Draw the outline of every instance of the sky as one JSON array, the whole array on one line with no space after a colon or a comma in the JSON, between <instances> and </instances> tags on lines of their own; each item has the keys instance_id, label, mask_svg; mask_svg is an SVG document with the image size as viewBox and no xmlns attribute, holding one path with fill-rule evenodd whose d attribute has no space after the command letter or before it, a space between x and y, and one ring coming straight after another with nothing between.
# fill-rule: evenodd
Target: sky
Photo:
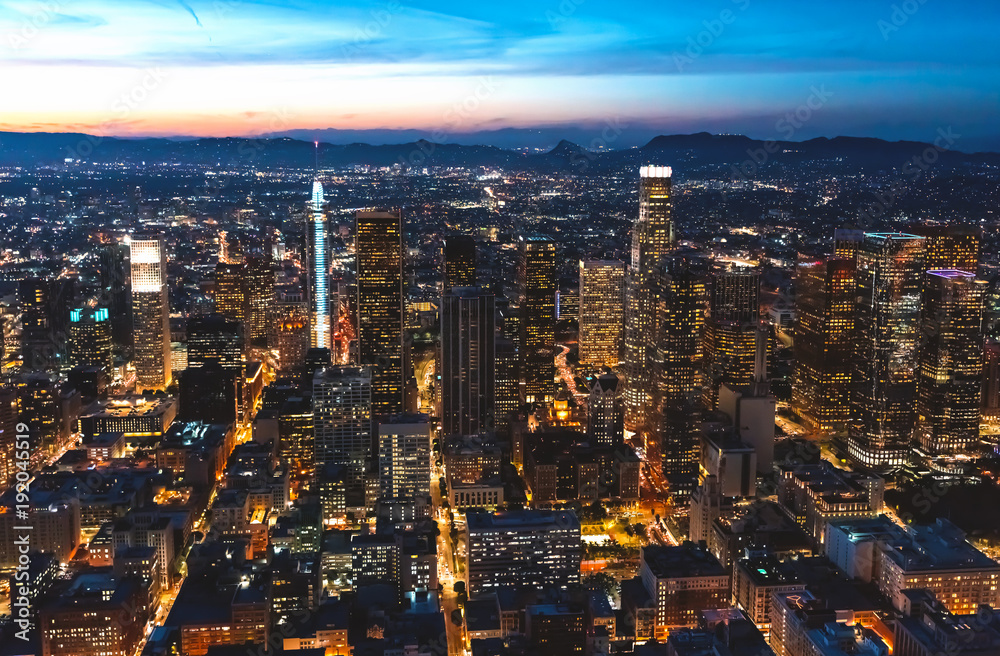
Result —
<instances>
[{"instance_id":1,"label":"sky","mask_svg":"<svg viewBox=\"0 0 1000 656\"><path fill-rule=\"evenodd\" d=\"M78 132L128 136L248 136L306 130L341 129L353 139L378 131L409 130L443 142L455 135L515 128L562 129L598 145L627 147L640 135L709 132L747 134L755 138L796 140L843 135L932 141L940 128L959 134L959 150L1000 149L1000 38L1000 4L994 0L684 0L505 0L501 2L384 0L374 2L245 0L0 0L0 130Z\"/></svg>"}]
</instances>

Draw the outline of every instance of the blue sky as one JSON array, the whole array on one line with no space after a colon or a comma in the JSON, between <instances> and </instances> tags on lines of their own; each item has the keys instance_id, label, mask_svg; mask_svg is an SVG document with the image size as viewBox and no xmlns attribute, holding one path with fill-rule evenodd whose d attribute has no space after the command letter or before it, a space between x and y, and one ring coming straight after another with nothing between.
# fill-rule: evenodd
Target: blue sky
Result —
<instances>
[{"instance_id":1,"label":"blue sky","mask_svg":"<svg viewBox=\"0 0 1000 656\"><path fill-rule=\"evenodd\" d=\"M0 129L81 130L111 134L249 135L307 128L414 129L437 135L512 127L563 126L596 130L611 120L632 130L738 132L761 138L851 135L931 140L939 127L951 127L962 136L962 151L997 144L1000 89L999 3L986 1L852 0L797 2L774 0L633 1L569 0L488 3L387 0L376 2L253 2L246 0L19 0L0 2L0 86Z\"/></svg>"}]
</instances>

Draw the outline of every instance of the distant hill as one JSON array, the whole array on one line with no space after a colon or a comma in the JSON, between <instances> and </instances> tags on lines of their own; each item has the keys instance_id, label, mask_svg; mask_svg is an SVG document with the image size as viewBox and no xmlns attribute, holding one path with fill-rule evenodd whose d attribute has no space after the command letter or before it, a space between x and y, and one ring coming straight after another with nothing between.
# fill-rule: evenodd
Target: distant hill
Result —
<instances>
[{"instance_id":1,"label":"distant hill","mask_svg":"<svg viewBox=\"0 0 1000 656\"><path fill-rule=\"evenodd\" d=\"M847 170L900 168L914 157L921 158L926 152L936 167L1000 166L1000 153L966 153L950 149L941 151L930 144L850 137L820 138L802 142L766 142L739 135L698 134L657 136L640 148L594 152L565 139L548 152L527 154L494 146L439 144L424 140L392 145L372 145L361 143L338 145L319 143L318 154L321 167L332 167L356 164L380 166L401 165L414 168L436 166L497 167L593 174L651 163L672 165L678 173L704 166L751 170L758 165L799 165L815 162ZM287 137L265 138L131 139L98 137L79 133L24 133L0 132L0 165L60 165L68 158L99 162L161 163L226 167L286 167L313 168L316 155L315 143Z\"/></svg>"}]
</instances>

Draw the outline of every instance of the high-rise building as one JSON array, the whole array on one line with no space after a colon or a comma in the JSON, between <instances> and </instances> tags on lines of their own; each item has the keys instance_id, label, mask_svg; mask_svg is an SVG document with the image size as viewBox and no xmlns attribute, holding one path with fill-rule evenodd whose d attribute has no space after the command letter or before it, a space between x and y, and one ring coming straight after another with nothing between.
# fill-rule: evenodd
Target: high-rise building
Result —
<instances>
[{"instance_id":1,"label":"high-rise building","mask_svg":"<svg viewBox=\"0 0 1000 656\"><path fill-rule=\"evenodd\" d=\"M564 588L579 583L582 551L580 522L572 511L525 510L494 513L471 511L467 513L468 549L467 586L470 595L510 588L526 588L541 589Z\"/></svg>"},{"instance_id":2,"label":"high-rise building","mask_svg":"<svg viewBox=\"0 0 1000 656\"><path fill-rule=\"evenodd\" d=\"M918 339L920 327L921 290L924 272L924 237L901 233L866 233L857 255L857 293L855 343L852 378L851 413L848 441L848 453L853 460L867 467L885 469L904 464L913 427Z\"/></svg>"},{"instance_id":3,"label":"high-rise building","mask_svg":"<svg viewBox=\"0 0 1000 656\"><path fill-rule=\"evenodd\" d=\"M845 259L854 261L865 234L863 230L846 228L837 228L834 234L834 242L833 257L837 259Z\"/></svg>"},{"instance_id":4,"label":"high-rise building","mask_svg":"<svg viewBox=\"0 0 1000 656\"><path fill-rule=\"evenodd\" d=\"M1000 418L1000 341L992 338L986 338L984 346L983 369L981 400L981 414L984 421L997 422Z\"/></svg>"},{"instance_id":5,"label":"high-rise building","mask_svg":"<svg viewBox=\"0 0 1000 656\"><path fill-rule=\"evenodd\" d=\"M358 343L359 364L372 366L371 377L371 392L372 416L376 418L387 414L397 414L403 411L403 260L401 212L397 211L359 211L356 215L357 299Z\"/></svg>"},{"instance_id":6,"label":"high-rise building","mask_svg":"<svg viewBox=\"0 0 1000 656\"><path fill-rule=\"evenodd\" d=\"M982 331L984 294L987 284L970 272L954 270L928 270L926 276L920 332L919 367L917 375L917 389L915 437L922 448L931 453L960 453L979 439L983 341Z\"/></svg>"},{"instance_id":7,"label":"high-rise building","mask_svg":"<svg viewBox=\"0 0 1000 656\"><path fill-rule=\"evenodd\" d=\"M76 308L70 312L69 343L70 363L74 366L91 366L98 367L108 372L112 366L112 327L109 310L105 308L88 308Z\"/></svg>"},{"instance_id":8,"label":"high-rise building","mask_svg":"<svg viewBox=\"0 0 1000 656\"><path fill-rule=\"evenodd\" d=\"M554 395L554 382L555 370L554 359L556 311L555 307L557 283L555 271L556 247L553 241L545 237L530 236L520 238L520 254L518 270L518 284L520 311L519 333L521 364L521 376L524 383L523 398L528 403L551 401Z\"/></svg>"},{"instance_id":9,"label":"high-rise building","mask_svg":"<svg viewBox=\"0 0 1000 656\"><path fill-rule=\"evenodd\" d=\"M631 261L628 273L625 314L624 346L625 402L625 426L628 431L650 431L656 402L656 383L652 364L659 335L657 323L657 299L659 284L659 262L673 249L674 235L671 206L672 168L662 166L642 166L640 170L639 193L639 215L633 226L632 236Z\"/></svg>"},{"instance_id":10,"label":"high-rise building","mask_svg":"<svg viewBox=\"0 0 1000 656\"><path fill-rule=\"evenodd\" d=\"M378 423L378 458L380 490L382 498L422 498L427 499L430 495L431 473L431 424L427 415L419 414L402 414L387 417Z\"/></svg>"},{"instance_id":11,"label":"high-rise building","mask_svg":"<svg viewBox=\"0 0 1000 656\"><path fill-rule=\"evenodd\" d=\"M242 350L244 325L221 314L191 317L187 325L188 369L197 369L214 363L232 371L242 371Z\"/></svg>"},{"instance_id":12,"label":"high-rise building","mask_svg":"<svg viewBox=\"0 0 1000 656\"><path fill-rule=\"evenodd\" d=\"M723 384L734 390L750 386L754 381L754 370L757 348L759 312L759 273L754 269L733 267L713 272L712 276L710 310L706 324L704 361L707 380L703 396L705 406L711 409L717 405L719 388Z\"/></svg>"},{"instance_id":13,"label":"high-rise building","mask_svg":"<svg viewBox=\"0 0 1000 656\"><path fill-rule=\"evenodd\" d=\"M306 354L310 347L309 328L309 314L307 308L303 305L288 303L278 304L274 313L269 341L269 347L277 353L277 363L278 371L284 375L290 375L298 372L304 364Z\"/></svg>"},{"instance_id":14,"label":"high-rise building","mask_svg":"<svg viewBox=\"0 0 1000 656\"><path fill-rule=\"evenodd\" d=\"M729 573L704 546L687 542L680 546L646 546L641 549L639 579L656 608L654 626L656 639L665 639L672 630L683 626L692 627L697 626L701 610L729 607L731 589Z\"/></svg>"},{"instance_id":15,"label":"high-rise building","mask_svg":"<svg viewBox=\"0 0 1000 656\"><path fill-rule=\"evenodd\" d=\"M591 387L588 405L588 415L587 434L594 445L619 446L624 440L624 404L619 377L612 373L606 373L596 377Z\"/></svg>"},{"instance_id":16,"label":"high-rise building","mask_svg":"<svg viewBox=\"0 0 1000 656\"><path fill-rule=\"evenodd\" d=\"M285 400L277 414L278 430L276 454L280 460L288 466L290 479L300 484L311 482L315 474L314 457L314 431L313 426L314 418L310 395L294 395Z\"/></svg>"},{"instance_id":17,"label":"high-rise building","mask_svg":"<svg viewBox=\"0 0 1000 656\"><path fill-rule=\"evenodd\" d=\"M516 415L520 402L520 392L519 388L520 374L520 360L515 341L506 337L497 337L495 344L496 361L495 368L495 398L494 405L495 427L496 432L505 434L509 432L512 418Z\"/></svg>"},{"instance_id":18,"label":"high-rise building","mask_svg":"<svg viewBox=\"0 0 1000 656\"><path fill-rule=\"evenodd\" d=\"M246 268L243 259L231 259L221 260L216 264L214 297L215 311L228 319L247 325L249 305L248 307Z\"/></svg>"},{"instance_id":19,"label":"high-rise building","mask_svg":"<svg viewBox=\"0 0 1000 656\"><path fill-rule=\"evenodd\" d=\"M130 254L133 322L134 356L137 388L144 390L162 390L170 385L172 377L170 341L169 301L167 281L165 244L162 236L153 234L137 234L129 240Z\"/></svg>"},{"instance_id":20,"label":"high-rise building","mask_svg":"<svg viewBox=\"0 0 1000 656\"><path fill-rule=\"evenodd\" d=\"M705 321L709 305L709 280L706 272L687 257L677 256L665 258L660 273L658 320L659 337L655 361L658 374L658 395L656 399L661 406L674 406L691 400L700 393Z\"/></svg>"},{"instance_id":21,"label":"high-rise building","mask_svg":"<svg viewBox=\"0 0 1000 656\"><path fill-rule=\"evenodd\" d=\"M850 417L850 401L855 313L855 299L856 289L854 260L830 258L817 260L802 259L798 264L795 281L796 291L795 366L793 382L793 405L800 416L823 431L845 430Z\"/></svg>"},{"instance_id":22,"label":"high-rise building","mask_svg":"<svg viewBox=\"0 0 1000 656\"><path fill-rule=\"evenodd\" d=\"M444 290L447 291L454 287L477 287L477 264L476 245L472 236L462 235L446 237L444 249Z\"/></svg>"},{"instance_id":23,"label":"high-rise building","mask_svg":"<svg viewBox=\"0 0 1000 656\"><path fill-rule=\"evenodd\" d=\"M75 287L73 279L26 278L19 283L19 302L22 315L22 337L21 341L23 365L25 369L39 371L58 368L65 362L69 311L72 306Z\"/></svg>"},{"instance_id":24,"label":"high-rise building","mask_svg":"<svg viewBox=\"0 0 1000 656\"><path fill-rule=\"evenodd\" d=\"M353 483L363 482L367 459L372 455L372 416L373 378L369 367L339 366L318 370L313 380L314 461L317 470L330 463L344 466L348 471L348 480Z\"/></svg>"},{"instance_id":25,"label":"high-rise building","mask_svg":"<svg viewBox=\"0 0 1000 656\"><path fill-rule=\"evenodd\" d=\"M496 395L495 312L495 300L492 294L475 287L453 287L442 296L440 313L441 321L440 393L442 434L446 436L455 434L468 435L494 431L494 407Z\"/></svg>"},{"instance_id":26,"label":"high-rise building","mask_svg":"<svg viewBox=\"0 0 1000 656\"><path fill-rule=\"evenodd\" d=\"M309 257L308 276L310 311L311 337L311 348L331 348L331 335L332 331L329 294L328 231L327 219L323 209L324 199L324 191L321 182L317 179L313 181L310 208L308 238L308 253Z\"/></svg>"},{"instance_id":27,"label":"high-rise building","mask_svg":"<svg viewBox=\"0 0 1000 656\"><path fill-rule=\"evenodd\" d=\"M982 230L978 227L958 225L945 226L937 225L920 225L913 228L913 234L925 237L925 266L927 270L957 270L976 273L981 257Z\"/></svg>"},{"instance_id":28,"label":"high-rise building","mask_svg":"<svg viewBox=\"0 0 1000 656\"><path fill-rule=\"evenodd\" d=\"M245 271L247 307L245 326L246 336L249 341L256 343L262 343L267 338L270 325L269 321L275 296L275 279L272 263L270 249L265 248L262 253L249 255L244 259Z\"/></svg>"},{"instance_id":29,"label":"high-rise building","mask_svg":"<svg viewBox=\"0 0 1000 656\"><path fill-rule=\"evenodd\" d=\"M624 324L624 298L625 264L614 260L581 260L579 264L579 362L600 366L617 367L621 359L622 336Z\"/></svg>"},{"instance_id":30,"label":"high-rise building","mask_svg":"<svg viewBox=\"0 0 1000 656\"><path fill-rule=\"evenodd\" d=\"M126 244L116 241L103 247L100 251L100 269L101 305L108 307L112 326L112 340L119 346L128 347L132 346L131 289L131 268L128 259L128 249Z\"/></svg>"}]
</instances>

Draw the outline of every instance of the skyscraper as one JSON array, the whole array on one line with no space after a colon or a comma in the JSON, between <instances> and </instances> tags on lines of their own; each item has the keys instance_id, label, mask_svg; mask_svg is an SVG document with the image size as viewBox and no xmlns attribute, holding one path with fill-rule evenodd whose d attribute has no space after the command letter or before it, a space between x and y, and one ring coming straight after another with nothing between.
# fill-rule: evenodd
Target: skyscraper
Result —
<instances>
[{"instance_id":1,"label":"skyscraper","mask_svg":"<svg viewBox=\"0 0 1000 656\"><path fill-rule=\"evenodd\" d=\"M0 388L0 488L6 489L7 485L12 482L17 471L15 460L17 436L18 412L18 395L16 389L5 386Z\"/></svg>"},{"instance_id":2,"label":"skyscraper","mask_svg":"<svg viewBox=\"0 0 1000 656\"><path fill-rule=\"evenodd\" d=\"M366 367L339 366L318 370L313 380L314 465L318 471L331 462L346 468L348 481L353 484L363 483L367 459L371 456L373 422L372 417L373 381L371 370Z\"/></svg>"},{"instance_id":3,"label":"skyscraper","mask_svg":"<svg viewBox=\"0 0 1000 656\"><path fill-rule=\"evenodd\" d=\"M218 261L215 271L215 284L214 297L215 311L222 316L247 326L248 306L247 285L245 264L242 259L228 259Z\"/></svg>"},{"instance_id":4,"label":"skyscraper","mask_svg":"<svg viewBox=\"0 0 1000 656\"><path fill-rule=\"evenodd\" d=\"M172 377L170 343L169 304L167 281L165 245L162 236L154 234L137 234L129 240L132 291L134 354L137 388L147 390L161 390L169 386Z\"/></svg>"},{"instance_id":5,"label":"skyscraper","mask_svg":"<svg viewBox=\"0 0 1000 656\"><path fill-rule=\"evenodd\" d=\"M655 407L656 385L652 364L658 339L656 302L659 279L658 267L660 260L673 249L674 231L671 208L671 168L662 166L642 166L640 170L639 193L639 215L633 226L632 237L631 262L628 273L625 315L624 349L625 399L625 427L633 431L648 430Z\"/></svg>"},{"instance_id":6,"label":"skyscraper","mask_svg":"<svg viewBox=\"0 0 1000 656\"><path fill-rule=\"evenodd\" d=\"M976 227L961 225L921 225L913 227L912 233L925 238L925 266L927 270L957 270L976 273L981 257L982 230Z\"/></svg>"},{"instance_id":7,"label":"skyscraper","mask_svg":"<svg viewBox=\"0 0 1000 656\"><path fill-rule=\"evenodd\" d=\"M521 376L524 383L523 399L529 403L551 401L554 394L554 349L556 313L555 305L557 284L555 272L556 247L554 242L548 238L535 236L520 237L520 257L518 271L518 287L519 291Z\"/></svg>"},{"instance_id":8,"label":"skyscraper","mask_svg":"<svg viewBox=\"0 0 1000 656\"><path fill-rule=\"evenodd\" d=\"M757 348L759 312L759 273L754 269L729 267L712 273L710 310L705 333L705 369L707 377L703 399L707 408L714 409L718 401L718 390L724 384L734 390L750 386L754 381L754 367Z\"/></svg>"},{"instance_id":9,"label":"skyscraper","mask_svg":"<svg viewBox=\"0 0 1000 656\"><path fill-rule=\"evenodd\" d=\"M847 451L853 460L867 467L885 469L904 464L913 427L918 339L920 327L920 305L924 266L924 237L901 233L866 233L857 255L857 293L855 343L852 378L851 413Z\"/></svg>"},{"instance_id":10,"label":"skyscraper","mask_svg":"<svg viewBox=\"0 0 1000 656\"><path fill-rule=\"evenodd\" d=\"M309 270L308 276L310 308L311 344L313 348L331 348L331 324L329 290L329 275L327 233L328 228L325 214L323 210L324 192L321 182L317 179L313 181L310 209L310 216L308 236Z\"/></svg>"},{"instance_id":11,"label":"skyscraper","mask_svg":"<svg viewBox=\"0 0 1000 656\"><path fill-rule=\"evenodd\" d=\"M70 312L69 341L70 363L75 366L97 366L108 372L112 366L112 327L108 308L88 308L76 308Z\"/></svg>"},{"instance_id":12,"label":"skyscraper","mask_svg":"<svg viewBox=\"0 0 1000 656\"><path fill-rule=\"evenodd\" d=\"M69 311L72 306L75 289L74 279L55 279L30 277L19 281L19 300L22 316L22 356L24 367L29 370L42 370L58 368L65 361L66 353Z\"/></svg>"},{"instance_id":13,"label":"skyscraper","mask_svg":"<svg viewBox=\"0 0 1000 656\"><path fill-rule=\"evenodd\" d=\"M376 418L388 414L400 414L403 410L403 263L401 215L399 211L359 211L356 215L357 307L359 362L363 365L372 365L372 416Z\"/></svg>"},{"instance_id":14,"label":"skyscraper","mask_svg":"<svg viewBox=\"0 0 1000 656\"><path fill-rule=\"evenodd\" d=\"M431 424L427 415L419 414L402 414L387 417L378 423L378 453L380 493L383 498L426 498L430 497L431 473Z\"/></svg>"},{"instance_id":15,"label":"skyscraper","mask_svg":"<svg viewBox=\"0 0 1000 656\"><path fill-rule=\"evenodd\" d=\"M926 275L920 333L919 368L917 375L917 390L915 435L921 447L932 454L962 452L979 438L981 384L983 367L983 302L987 282L977 280L974 273L954 270L929 270Z\"/></svg>"},{"instance_id":16,"label":"skyscraper","mask_svg":"<svg viewBox=\"0 0 1000 656\"><path fill-rule=\"evenodd\" d=\"M193 317L187 323L188 367L179 377L179 401L181 418L186 421L203 421L209 423L231 423L237 420L242 399L244 378L243 373L242 351L244 343L244 324L219 314Z\"/></svg>"},{"instance_id":17,"label":"skyscraper","mask_svg":"<svg viewBox=\"0 0 1000 656\"><path fill-rule=\"evenodd\" d=\"M441 355L440 359L441 391L441 422L443 435L468 435L494 431L494 414L496 375L496 352L495 300L493 295L476 287L453 287L441 297Z\"/></svg>"},{"instance_id":18,"label":"skyscraper","mask_svg":"<svg viewBox=\"0 0 1000 656\"><path fill-rule=\"evenodd\" d=\"M477 287L477 268L476 245L474 240L471 236L463 235L446 237L444 251L444 287L445 291L455 287Z\"/></svg>"},{"instance_id":19,"label":"skyscraper","mask_svg":"<svg viewBox=\"0 0 1000 656\"><path fill-rule=\"evenodd\" d=\"M103 247L100 252L100 283L102 290L102 305L108 307L112 328L112 338L115 344L126 347L132 346L131 287L130 265L128 261L128 249L126 245L116 241Z\"/></svg>"},{"instance_id":20,"label":"skyscraper","mask_svg":"<svg viewBox=\"0 0 1000 656\"><path fill-rule=\"evenodd\" d=\"M245 327L247 339L254 343L262 343L268 336L270 314L273 306L275 293L275 281L270 249L266 248L259 254L248 255L245 259L246 302L247 306Z\"/></svg>"},{"instance_id":21,"label":"skyscraper","mask_svg":"<svg viewBox=\"0 0 1000 656\"><path fill-rule=\"evenodd\" d=\"M625 263L613 260L581 260L579 264L579 358L580 362L600 366L617 367L621 360L622 336L624 324L624 301Z\"/></svg>"},{"instance_id":22,"label":"skyscraper","mask_svg":"<svg viewBox=\"0 0 1000 656\"><path fill-rule=\"evenodd\" d=\"M587 435L595 445L610 446L618 446L624 440L624 406L619 376L612 373L607 373L596 377L591 387L588 405L588 414Z\"/></svg>"},{"instance_id":23,"label":"skyscraper","mask_svg":"<svg viewBox=\"0 0 1000 656\"><path fill-rule=\"evenodd\" d=\"M191 317L187 325L188 369L197 369L213 363L233 371L242 371L242 348L244 327L240 322L219 314Z\"/></svg>"},{"instance_id":24,"label":"skyscraper","mask_svg":"<svg viewBox=\"0 0 1000 656\"><path fill-rule=\"evenodd\" d=\"M293 303L282 303L277 306L273 315L269 347L277 352L278 369L281 374L286 375L296 373L304 364L306 353L310 347L309 330L309 313L305 306Z\"/></svg>"},{"instance_id":25,"label":"skyscraper","mask_svg":"<svg viewBox=\"0 0 1000 656\"><path fill-rule=\"evenodd\" d=\"M795 282L796 291L795 366L793 382L793 406L801 417L822 431L845 430L850 417L850 399L855 318L855 300L856 288L854 259L829 258L820 260L804 259L797 266Z\"/></svg>"}]
</instances>

